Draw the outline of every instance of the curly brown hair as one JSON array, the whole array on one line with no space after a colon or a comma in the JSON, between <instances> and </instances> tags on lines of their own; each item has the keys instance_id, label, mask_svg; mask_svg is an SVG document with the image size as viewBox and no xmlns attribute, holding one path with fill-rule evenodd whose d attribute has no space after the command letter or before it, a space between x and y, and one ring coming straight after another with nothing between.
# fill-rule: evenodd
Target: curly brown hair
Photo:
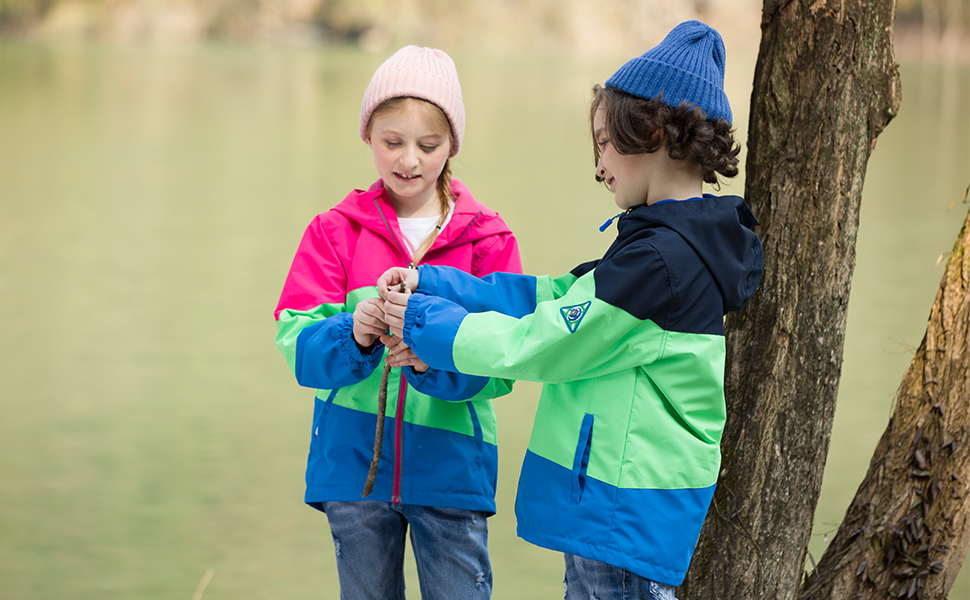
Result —
<instances>
[{"instance_id":1,"label":"curly brown hair","mask_svg":"<svg viewBox=\"0 0 970 600\"><path fill-rule=\"evenodd\" d=\"M591 131L594 116L601 107L609 141L619 153L624 155L652 153L666 145L668 155L675 160L693 160L702 168L704 182L718 185L718 174L728 178L735 177L738 173L740 146L734 139L734 131L730 123L723 119L709 120L699 107L683 102L676 108L663 104L660 96L647 100L607 86L596 84L593 89L593 98L589 114ZM594 131L594 165L600 161L600 148L596 143Z\"/></svg>"}]
</instances>

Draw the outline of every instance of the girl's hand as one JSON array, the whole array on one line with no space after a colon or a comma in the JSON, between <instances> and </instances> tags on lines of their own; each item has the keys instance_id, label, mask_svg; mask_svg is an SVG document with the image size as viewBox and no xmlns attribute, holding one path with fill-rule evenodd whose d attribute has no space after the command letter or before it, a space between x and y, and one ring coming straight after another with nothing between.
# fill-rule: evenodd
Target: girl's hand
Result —
<instances>
[{"instance_id":1,"label":"girl's hand","mask_svg":"<svg viewBox=\"0 0 970 600\"><path fill-rule=\"evenodd\" d=\"M391 290L397 290L402 282L406 284L408 290L415 290L418 288L419 280L418 270L399 267L394 267L389 269L378 279L377 283L378 293L383 300L387 300L387 292Z\"/></svg>"},{"instance_id":2,"label":"girl's hand","mask_svg":"<svg viewBox=\"0 0 970 600\"><path fill-rule=\"evenodd\" d=\"M418 358L414 352L407 345L399 335L384 335L379 338L388 350L388 354L386 358L387 364L392 367L398 367L411 366L417 372L422 373L428 370L429 366Z\"/></svg>"},{"instance_id":3,"label":"girl's hand","mask_svg":"<svg viewBox=\"0 0 970 600\"><path fill-rule=\"evenodd\" d=\"M403 336L404 318L408 300L412 292L408 291L403 293L394 291L387 290L385 293L385 301L383 307L384 315L384 319L394 336Z\"/></svg>"},{"instance_id":4,"label":"girl's hand","mask_svg":"<svg viewBox=\"0 0 970 600\"><path fill-rule=\"evenodd\" d=\"M388 326L384 319L384 302L377 298L367 298L356 306L353 316L353 335L357 344L365 348L369 347L387 331Z\"/></svg>"}]
</instances>

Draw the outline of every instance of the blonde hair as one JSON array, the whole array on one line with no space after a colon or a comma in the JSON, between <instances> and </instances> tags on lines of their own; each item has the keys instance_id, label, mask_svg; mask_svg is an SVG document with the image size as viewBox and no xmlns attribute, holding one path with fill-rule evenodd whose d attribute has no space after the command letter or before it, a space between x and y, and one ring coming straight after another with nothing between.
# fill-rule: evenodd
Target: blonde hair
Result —
<instances>
[{"instance_id":1,"label":"blonde hair","mask_svg":"<svg viewBox=\"0 0 970 600\"><path fill-rule=\"evenodd\" d=\"M409 101L413 101L431 122L436 134L443 134L447 131L447 137L452 148L455 142L450 121L440 107L423 99L406 96L401 96L386 100L375 108L366 126L367 137L369 138L371 125L377 115L386 112L400 111ZM433 230L422 242L414 252L412 258L412 265L416 265L420 261L436 239L443 226L451 207L451 203L454 197L451 191L452 176L449 157L445 162L444 166L436 181L436 193L439 202L440 214L438 222Z\"/></svg>"}]
</instances>

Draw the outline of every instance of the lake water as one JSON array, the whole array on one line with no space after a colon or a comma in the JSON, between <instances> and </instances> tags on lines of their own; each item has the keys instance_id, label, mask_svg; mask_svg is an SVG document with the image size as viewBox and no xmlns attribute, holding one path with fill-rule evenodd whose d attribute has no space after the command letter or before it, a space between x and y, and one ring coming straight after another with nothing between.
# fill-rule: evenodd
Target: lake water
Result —
<instances>
[{"instance_id":1,"label":"lake water","mask_svg":"<svg viewBox=\"0 0 970 600\"><path fill-rule=\"evenodd\" d=\"M190 598L204 580L204 598L338 598L333 550L324 516L302 505L303 476L313 394L296 386L275 346L272 312L298 238L311 218L376 177L368 148L357 138L360 95L383 55L317 48L55 46L7 42L0 44L0 313L0 522L0 596L7 598ZM970 183L970 77L965 66L902 66L902 112L883 134L870 163L862 209L839 404L811 551L818 559L860 482L891 411L893 394L921 337L943 268L936 260L951 247L968 206L948 207ZM613 238L596 227L616 212L610 194L594 182L585 113L591 84L605 79L626 57L477 56L456 54L469 118L465 142L452 168L480 199L499 211L518 236L527 272L559 274L602 253ZM496 599L560 597L562 557L514 537L513 495L539 388L520 382L512 396L498 402L500 441L499 514L489 521ZM729 62L727 87L743 142L754 59ZM950 598L970 598L967 567ZM742 194L743 175L723 191ZM407 587L419 597L413 569Z\"/></svg>"}]
</instances>

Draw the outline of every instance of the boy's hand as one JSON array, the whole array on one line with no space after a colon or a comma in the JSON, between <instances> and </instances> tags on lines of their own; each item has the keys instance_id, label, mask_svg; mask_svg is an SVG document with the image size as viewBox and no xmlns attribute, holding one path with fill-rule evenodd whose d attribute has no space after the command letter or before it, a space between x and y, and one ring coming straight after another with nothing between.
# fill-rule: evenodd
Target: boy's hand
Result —
<instances>
[{"instance_id":1,"label":"boy's hand","mask_svg":"<svg viewBox=\"0 0 970 600\"><path fill-rule=\"evenodd\" d=\"M408 300L411 296L411 292L407 291L403 293L395 291L387 290L385 293L385 301L383 307L384 315L384 319L394 336L402 336L403 332L405 311L406 311Z\"/></svg>"},{"instance_id":2,"label":"boy's hand","mask_svg":"<svg viewBox=\"0 0 970 600\"><path fill-rule=\"evenodd\" d=\"M409 348L400 335L385 335L381 336L380 340L388 350L388 354L386 358L387 364L392 367L399 367L410 366L420 374L428 370L429 366L418 358L416 354Z\"/></svg>"},{"instance_id":3,"label":"boy's hand","mask_svg":"<svg viewBox=\"0 0 970 600\"><path fill-rule=\"evenodd\" d=\"M384 319L384 302L377 298L367 298L356 306L353 316L353 335L357 344L365 348L369 347L387 331L388 326Z\"/></svg>"},{"instance_id":4,"label":"boy's hand","mask_svg":"<svg viewBox=\"0 0 970 600\"><path fill-rule=\"evenodd\" d=\"M387 293L391 290L397 290L401 283L405 283L408 290L415 290L418 288L419 280L418 270L399 267L394 267L389 269L378 279L377 283L378 293L383 300L387 300Z\"/></svg>"}]
</instances>

